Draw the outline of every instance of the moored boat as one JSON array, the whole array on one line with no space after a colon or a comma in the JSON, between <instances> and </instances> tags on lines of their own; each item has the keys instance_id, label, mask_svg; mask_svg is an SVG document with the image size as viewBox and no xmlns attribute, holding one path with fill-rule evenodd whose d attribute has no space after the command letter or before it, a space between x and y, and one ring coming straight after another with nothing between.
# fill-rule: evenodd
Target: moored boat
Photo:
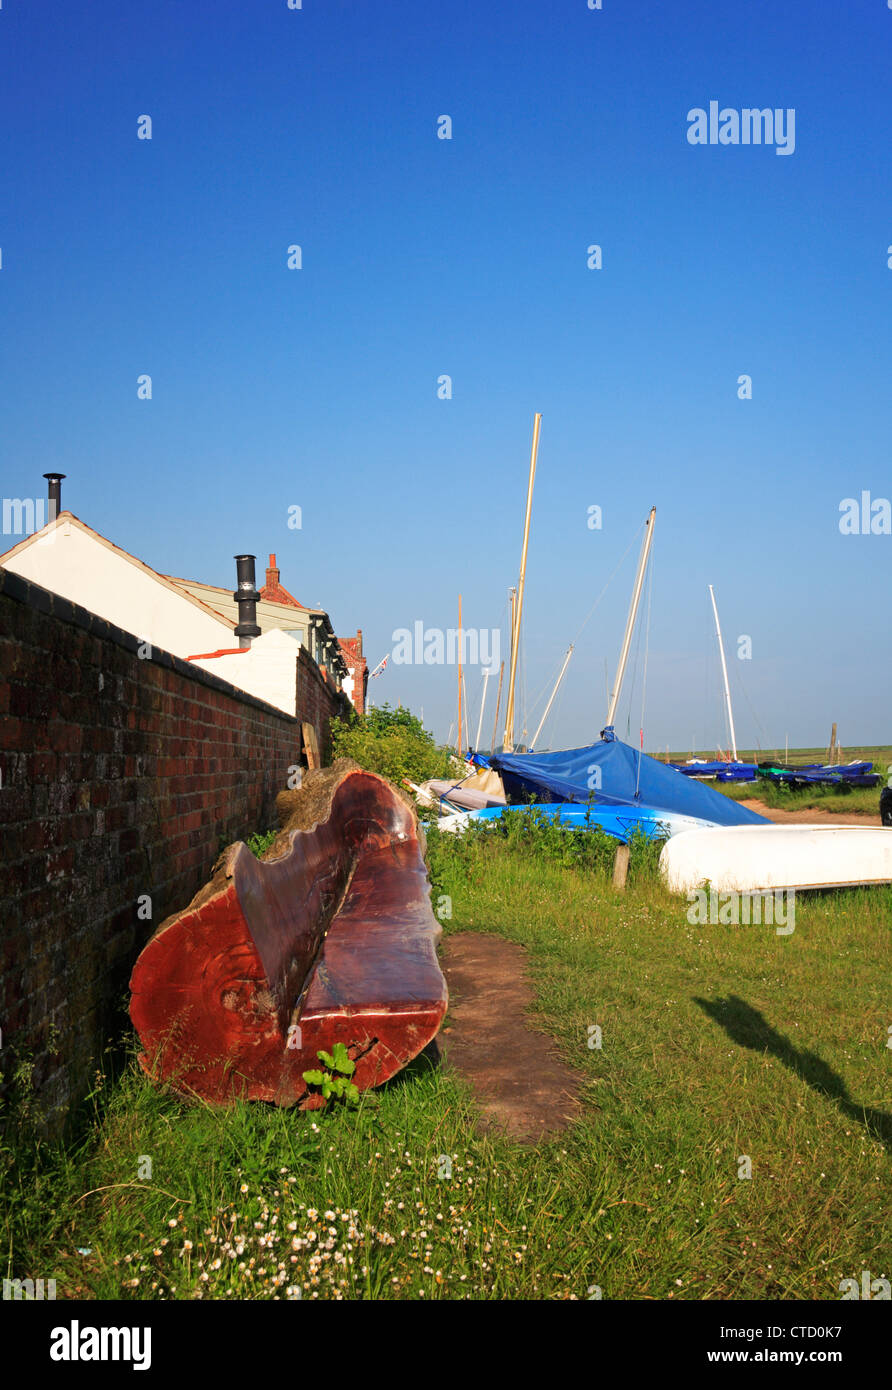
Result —
<instances>
[{"instance_id":1,"label":"moored boat","mask_svg":"<svg viewBox=\"0 0 892 1390\"><path fill-rule=\"evenodd\" d=\"M707 884L718 892L757 893L767 891L832 888L892 883L892 830L867 826L803 825L768 825L691 829L670 839L661 852L659 869L669 889L678 892L691 892Z\"/></svg>"}]
</instances>

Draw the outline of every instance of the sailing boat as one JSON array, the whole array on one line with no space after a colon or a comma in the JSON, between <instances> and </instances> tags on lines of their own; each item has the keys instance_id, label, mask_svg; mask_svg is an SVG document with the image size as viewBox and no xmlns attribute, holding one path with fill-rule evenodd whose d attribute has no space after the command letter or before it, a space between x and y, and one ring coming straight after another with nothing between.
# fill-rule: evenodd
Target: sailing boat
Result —
<instances>
[{"instance_id":1,"label":"sailing boat","mask_svg":"<svg viewBox=\"0 0 892 1390\"><path fill-rule=\"evenodd\" d=\"M757 774L756 765L739 761L737 751L736 736L725 652L713 586L709 583L708 588L713 611L723 682L723 691L732 758L712 761L691 759L688 763L670 764L685 775L700 778L712 778L724 782L753 781Z\"/></svg>"},{"instance_id":2,"label":"sailing boat","mask_svg":"<svg viewBox=\"0 0 892 1390\"><path fill-rule=\"evenodd\" d=\"M439 801L441 812L457 809L478 810L504 807L506 799L500 775L491 769L488 759L481 758L478 752L469 762L469 773L465 778L452 780L433 779L418 786L407 782L421 805L433 805ZM523 602L534 483L537 463L541 416L537 411L534 421L519 580L517 587L510 591L511 626L510 635L510 655L503 748L510 750L514 749L515 693ZM461 598L459 601L459 711L462 703L461 660ZM485 683L477 734L478 744L482 727L486 688ZM459 754L461 754L461 712L459 718ZM537 738L544 722L544 715L537 731ZM500 700L502 674L500 670L499 695ZM496 722L497 727L499 705L497 701Z\"/></svg>"},{"instance_id":3,"label":"sailing boat","mask_svg":"<svg viewBox=\"0 0 892 1390\"><path fill-rule=\"evenodd\" d=\"M616 739L615 721L653 540L656 509L652 507L648 516L615 678L609 697L606 723L599 740L589 746L547 754L515 754L509 751L492 757L489 764L501 775L509 805L539 803L535 809L576 827L600 828L623 842L636 832L657 839L695 828L764 824L764 818L706 786L681 776L677 770ZM504 812L491 808L468 814L464 819L492 819ZM453 825L440 827L461 829L460 820Z\"/></svg>"}]
</instances>

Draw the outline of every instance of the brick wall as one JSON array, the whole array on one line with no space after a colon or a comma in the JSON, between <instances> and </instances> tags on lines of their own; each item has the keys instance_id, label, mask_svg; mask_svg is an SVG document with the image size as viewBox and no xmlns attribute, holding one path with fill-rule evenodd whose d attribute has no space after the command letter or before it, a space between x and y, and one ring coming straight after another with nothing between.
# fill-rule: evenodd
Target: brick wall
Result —
<instances>
[{"instance_id":1,"label":"brick wall","mask_svg":"<svg viewBox=\"0 0 892 1390\"><path fill-rule=\"evenodd\" d=\"M369 675L367 662L363 654L363 640L362 629L358 629L354 639L338 638L339 645L353 682L352 702L357 714L364 715Z\"/></svg>"},{"instance_id":2,"label":"brick wall","mask_svg":"<svg viewBox=\"0 0 892 1390\"><path fill-rule=\"evenodd\" d=\"M297 720L155 647L151 659L140 659L138 638L0 568L0 855L3 871L0 893L0 1068L8 1085L9 1048L35 1058L34 1085L51 1130L58 1130L71 1106L84 1095L109 1030L121 1028L120 1006L136 955L161 920L187 903L207 877L222 846L273 823L274 795L286 785L288 766L300 763L300 718L314 723L322 747L328 744L328 720L342 702L304 652L298 666L299 699Z\"/></svg>"},{"instance_id":3,"label":"brick wall","mask_svg":"<svg viewBox=\"0 0 892 1390\"><path fill-rule=\"evenodd\" d=\"M337 716L345 717L349 709L349 701L334 685L327 673L315 663L306 650L300 647L297 664L297 707L299 718L312 724L315 730L322 760L326 763L330 760L331 749L330 726L331 718Z\"/></svg>"}]
</instances>

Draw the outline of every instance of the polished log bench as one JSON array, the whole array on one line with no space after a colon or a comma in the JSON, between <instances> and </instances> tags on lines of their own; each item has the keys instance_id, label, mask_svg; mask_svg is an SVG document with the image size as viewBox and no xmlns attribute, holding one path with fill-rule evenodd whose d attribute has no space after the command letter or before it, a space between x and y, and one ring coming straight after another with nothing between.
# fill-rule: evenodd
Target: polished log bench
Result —
<instances>
[{"instance_id":1,"label":"polished log bench","mask_svg":"<svg viewBox=\"0 0 892 1390\"><path fill-rule=\"evenodd\" d=\"M435 954L441 928L431 910L421 831L412 811L388 782L345 759L330 768L306 774L304 788L278 796L281 832L261 862L239 841L225 852L214 875L186 909L164 921L144 948L132 972L130 1013L144 1050L140 1063L153 1078L218 1104L241 1098L312 1108L324 1103L304 1082L302 1072L322 1066L316 1054L342 1041L356 1065L352 1080L360 1090L382 1084L434 1039L447 1009L447 988Z\"/></svg>"}]
</instances>

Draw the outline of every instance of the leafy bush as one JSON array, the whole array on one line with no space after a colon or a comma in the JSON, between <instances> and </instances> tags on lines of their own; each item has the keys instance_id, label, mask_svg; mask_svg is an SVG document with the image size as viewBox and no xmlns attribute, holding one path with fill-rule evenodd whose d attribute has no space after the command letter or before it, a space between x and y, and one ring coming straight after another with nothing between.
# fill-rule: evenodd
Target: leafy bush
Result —
<instances>
[{"instance_id":1,"label":"leafy bush","mask_svg":"<svg viewBox=\"0 0 892 1390\"><path fill-rule=\"evenodd\" d=\"M405 778L417 784L429 779L457 776L447 749L437 747L431 734L423 728L421 721L405 708L392 709L386 704L381 707L374 707L364 716L352 715L349 720L335 720L332 725L332 743L333 757L351 757L367 770L378 773L398 784Z\"/></svg>"},{"instance_id":2,"label":"leafy bush","mask_svg":"<svg viewBox=\"0 0 892 1390\"><path fill-rule=\"evenodd\" d=\"M248 848L257 858L261 858L264 853L270 846L278 834L277 829L273 828L263 832L256 832L248 839L247 844Z\"/></svg>"},{"instance_id":3,"label":"leafy bush","mask_svg":"<svg viewBox=\"0 0 892 1390\"><path fill-rule=\"evenodd\" d=\"M478 861L480 854L501 853L505 848L529 860L556 864L563 868L580 869L606 877L612 873L619 842L596 825L585 830L561 823L557 814L534 807L508 807L501 816L489 821L470 822L461 834L438 832L435 827L426 829L434 879L443 860ZM657 877L659 857L664 840L653 841L638 831L630 836L629 881Z\"/></svg>"},{"instance_id":4,"label":"leafy bush","mask_svg":"<svg viewBox=\"0 0 892 1390\"><path fill-rule=\"evenodd\" d=\"M324 1050L317 1051L317 1056L324 1065L325 1070L321 1069L303 1071L303 1079L311 1086L319 1087L325 1101L333 1096L337 1099L343 1099L346 1104L358 1105L360 1093L356 1085L349 1078L355 1073L355 1062L350 1059L347 1049L342 1041L335 1042L332 1054Z\"/></svg>"}]
</instances>

